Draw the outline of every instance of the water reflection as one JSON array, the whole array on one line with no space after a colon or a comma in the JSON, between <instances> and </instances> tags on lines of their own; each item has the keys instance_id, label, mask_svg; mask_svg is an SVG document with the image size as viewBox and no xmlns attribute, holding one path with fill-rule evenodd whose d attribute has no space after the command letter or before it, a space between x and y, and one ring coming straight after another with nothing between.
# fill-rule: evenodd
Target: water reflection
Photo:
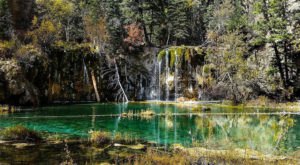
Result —
<instances>
[{"instance_id":1,"label":"water reflection","mask_svg":"<svg viewBox=\"0 0 300 165\"><path fill-rule=\"evenodd\" d=\"M0 128L21 124L32 129L60 134L64 134L80 136L87 138L89 130L99 130L112 132L114 136L118 133L158 143L167 147L175 143L179 143L185 146L199 146L214 149L222 149L245 148L261 151L265 153L284 153L299 150L300 144L300 116L298 115L236 114L223 115L211 113L205 114L200 113L196 115L188 108L183 108L170 105L158 105L132 104L124 105L112 104L110 105L105 104L101 105L83 105L76 107L57 107L35 112L17 114L13 114L9 116L1 117ZM150 108L156 112L156 116L149 118L145 118L136 116L130 117L124 117L120 114L131 110L135 112L147 109ZM98 116L102 114L116 114L114 115ZM54 116L58 116L49 118L45 115Z\"/></svg>"},{"instance_id":2,"label":"water reflection","mask_svg":"<svg viewBox=\"0 0 300 165\"><path fill-rule=\"evenodd\" d=\"M234 148L251 149L261 151L265 153L283 153L296 150L299 145L300 134L296 131L299 127L299 123L296 123L296 116L258 115L244 115L200 116L168 115L160 117L156 117L151 121L147 121L155 125L152 131L152 135L148 134L146 128L141 132L137 132L137 134L143 134L142 137L152 141L163 144L166 146L170 144L180 143L186 146L199 146L212 149L236 149ZM135 118L130 120L141 120L140 123L143 123L143 119L139 119ZM131 122L124 119L120 122ZM290 133L292 130L293 134Z\"/></svg>"},{"instance_id":3,"label":"water reflection","mask_svg":"<svg viewBox=\"0 0 300 165\"><path fill-rule=\"evenodd\" d=\"M293 149L286 146L287 138L287 134L290 129L294 127L295 119L290 116L274 116L262 115L260 116L232 115L230 116L209 116L197 117L194 119L196 131L193 136L195 136L197 140L194 144L197 145L204 146L208 148L219 148L224 149L241 148L245 148L262 151L266 153L283 152ZM297 140L295 139L288 139L291 140Z\"/></svg>"}]
</instances>

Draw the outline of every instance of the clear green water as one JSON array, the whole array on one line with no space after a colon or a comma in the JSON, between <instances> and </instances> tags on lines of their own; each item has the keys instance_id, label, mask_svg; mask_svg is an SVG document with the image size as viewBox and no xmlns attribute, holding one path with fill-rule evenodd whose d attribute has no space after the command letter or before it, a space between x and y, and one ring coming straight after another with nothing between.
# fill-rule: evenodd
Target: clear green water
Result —
<instances>
[{"instance_id":1,"label":"clear green water","mask_svg":"<svg viewBox=\"0 0 300 165\"><path fill-rule=\"evenodd\" d=\"M0 116L0 128L17 125L23 125L37 131L42 131L73 136L79 136L86 138L90 130L97 130L122 133L124 135L149 141L165 145L169 145L177 143L187 146L195 145L215 149L249 148L267 153L289 153L300 149L300 117L299 115L255 114L251 112L259 112L255 109L246 110L252 114L242 114L243 110L213 108L208 112L195 114L191 107L179 107L174 105L129 103L131 104L96 104L76 105L45 107L32 112L24 112ZM152 109L158 114L169 114L167 115L157 115L151 118L132 117L130 118L116 115L131 111L136 112L146 109ZM230 114L219 114L224 112ZM272 112L271 110L266 112Z\"/></svg>"}]
</instances>

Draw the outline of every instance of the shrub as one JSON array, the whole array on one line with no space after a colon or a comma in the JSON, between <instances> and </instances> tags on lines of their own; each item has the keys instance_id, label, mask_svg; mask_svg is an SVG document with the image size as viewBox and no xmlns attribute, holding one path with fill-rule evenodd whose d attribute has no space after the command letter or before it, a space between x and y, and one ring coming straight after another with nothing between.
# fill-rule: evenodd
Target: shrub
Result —
<instances>
[{"instance_id":1,"label":"shrub","mask_svg":"<svg viewBox=\"0 0 300 165\"><path fill-rule=\"evenodd\" d=\"M15 42L13 41L0 41L0 58L11 58L12 56L13 51L15 48Z\"/></svg>"},{"instance_id":2,"label":"shrub","mask_svg":"<svg viewBox=\"0 0 300 165\"><path fill-rule=\"evenodd\" d=\"M154 151L150 149L145 154L134 157L134 159L129 163L127 164L137 164L135 165L142 164L156 164L165 165L182 164L192 164L191 158L187 157L187 155L183 153L180 152L171 154L166 152L162 152Z\"/></svg>"},{"instance_id":3,"label":"shrub","mask_svg":"<svg viewBox=\"0 0 300 165\"><path fill-rule=\"evenodd\" d=\"M144 110L140 113L142 117L143 116L154 116L155 114L155 112L154 111L150 109L145 109L147 110Z\"/></svg>"},{"instance_id":4,"label":"shrub","mask_svg":"<svg viewBox=\"0 0 300 165\"><path fill-rule=\"evenodd\" d=\"M140 112L140 117L144 119L152 119L156 114L153 110L149 109L147 109Z\"/></svg>"},{"instance_id":5,"label":"shrub","mask_svg":"<svg viewBox=\"0 0 300 165\"><path fill-rule=\"evenodd\" d=\"M107 132L96 131L92 131L90 134L91 137L90 138L91 142L101 146L106 144L110 143L111 139L110 136L111 138L111 134Z\"/></svg>"},{"instance_id":6,"label":"shrub","mask_svg":"<svg viewBox=\"0 0 300 165\"><path fill-rule=\"evenodd\" d=\"M113 141L115 142L113 143L129 144L134 144L139 143L142 141L138 139L130 134L126 133L122 133L124 134L117 132L114 136Z\"/></svg>"},{"instance_id":7,"label":"shrub","mask_svg":"<svg viewBox=\"0 0 300 165\"><path fill-rule=\"evenodd\" d=\"M22 126L18 125L17 126L11 127L5 129L0 132L0 139L7 140L23 141L28 142L38 142L42 140L41 136L36 132Z\"/></svg>"}]
</instances>

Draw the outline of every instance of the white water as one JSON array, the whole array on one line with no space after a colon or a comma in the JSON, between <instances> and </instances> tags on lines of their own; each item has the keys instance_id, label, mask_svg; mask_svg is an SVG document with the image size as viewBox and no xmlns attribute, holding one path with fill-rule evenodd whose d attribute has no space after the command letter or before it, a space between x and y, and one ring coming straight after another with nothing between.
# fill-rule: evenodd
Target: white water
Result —
<instances>
[{"instance_id":1,"label":"white water","mask_svg":"<svg viewBox=\"0 0 300 165\"><path fill-rule=\"evenodd\" d=\"M89 84L89 79L88 72L84 59L83 60L84 74L84 82L85 84Z\"/></svg>"},{"instance_id":2,"label":"white water","mask_svg":"<svg viewBox=\"0 0 300 165\"><path fill-rule=\"evenodd\" d=\"M160 93L161 89L161 83L160 85L161 77L161 63L163 62L159 61L158 62L158 80L157 95L157 100L161 100L161 91Z\"/></svg>"},{"instance_id":3,"label":"white water","mask_svg":"<svg viewBox=\"0 0 300 165\"><path fill-rule=\"evenodd\" d=\"M190 62L188 62L188 72L190 75L188 79L188 83L189 89L188 89L191 94L193 91L192 77L194 77L192 70L192 67Z\"/></svg>"},{"instance_id":4,"label":"white water","mask_svg":"<svg viewBox=\"0 0 300 165\"><path fill-rule=\"evenodd\" d=\"M165 63L166 61L165 66L165 71L166 75L165 77L166 81L165 79L166 86L165 93L166 91L166 96L165 100L168 101L169 101L169 81L168 83L169 79L170 72L169 63L169 50L166 50L166 54L165 59L166 60Z\"/></svg>"},{"instance_id":5,"label":"white water","mask_svg":"<svg viewBox=\"0 0 300 165\"><path fill-rule=\"evenodd\" d=\"M173 66L175 66L174 81L175 92L174 97L175 95L175 101L177 101L178 95L178 54L176 49L175 54L175 65Z\"/></svg>"}]
</instances>

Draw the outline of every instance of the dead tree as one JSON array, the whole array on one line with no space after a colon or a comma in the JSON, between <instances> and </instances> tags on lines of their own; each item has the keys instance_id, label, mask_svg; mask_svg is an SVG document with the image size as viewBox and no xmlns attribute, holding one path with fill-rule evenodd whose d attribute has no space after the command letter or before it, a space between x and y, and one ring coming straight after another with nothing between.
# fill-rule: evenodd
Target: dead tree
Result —
<instances>
[{"instance_id":1,"label":"dead tree","mask_svg":"<svg viewBox=\"0 0 300 165\"><path fill-rule=\"evenodd\" d=\"M115 58L114 57L112 64L108 66L105 68L101 69L102 71L102 76L108 76L109 83L108 87L113 89L116 90L117 90L117 92L115 96L115 100L118 101L127 103L128 102L129 102L128 98L124 89L122 85L120 76L117 62Z\"/></svg>"}]
</instances>

